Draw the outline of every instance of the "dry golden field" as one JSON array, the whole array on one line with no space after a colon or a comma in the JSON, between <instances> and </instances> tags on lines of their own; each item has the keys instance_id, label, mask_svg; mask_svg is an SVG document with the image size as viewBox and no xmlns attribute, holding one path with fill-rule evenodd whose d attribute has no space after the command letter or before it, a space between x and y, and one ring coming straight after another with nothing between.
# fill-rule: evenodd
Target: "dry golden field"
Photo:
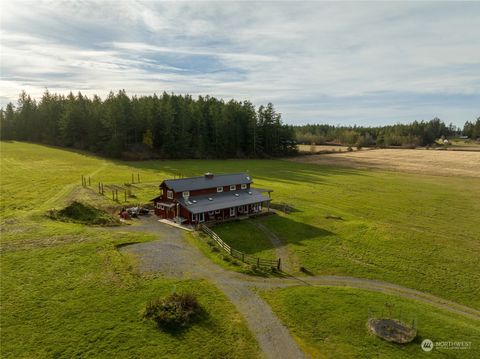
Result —
<instances>
[{"instance_id":1,"label":"dry golden field","mask_svg":"<svg viewBox=\"0 0 480 359\"><path fill-rule=\"evenodd\" d=\"M345 152L330 154L322 154L298 157L289 160L305 163L315 163L319 164L358 168L371 168L438 175L447 176L453 176L480 177L480 152L472 151L457 151L437 150L415 149L377 149L373 150L365 150L353 152Z\"/></svg>"},{"instance_id":2,"label":"dry golden field","mask_svg":"<svg viewBox=\"0 0 480 359\"><path fill-rule=\"evenodd\" d=\"M301 152L307 152L309 153L314 152L329 151L342 152L347 151L348 147L348 146L327 145L314 145L314 149L312 152L312 145L305 145L302 144L298 145L298 150ZM357 151L356 147L352 146L353 151Z\"/></svg>"}]
</instances>

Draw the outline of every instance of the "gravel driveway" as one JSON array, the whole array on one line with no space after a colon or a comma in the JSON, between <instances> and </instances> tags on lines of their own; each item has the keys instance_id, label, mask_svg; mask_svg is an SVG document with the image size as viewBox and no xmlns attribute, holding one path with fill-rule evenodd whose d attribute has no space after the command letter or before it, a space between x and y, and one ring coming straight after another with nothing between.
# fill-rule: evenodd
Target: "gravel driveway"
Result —
<instances>
[{"instance_id":1,"label":"gravel driveway","mask_svg":"<svg viewBox=\"0 0 480 359\"><path fill-rule=\"evenodd\" d=\"M119 230L149 232L158 236L159 240L125 246L119 250L136 255L139 259L139 268L141 272L159 272L170 277L182 278L205 279L214 283L231 301L245 318L250 329L258 341L261 349L267 358L306 358L286 328L263 300L255 293L254 288L274 288L298 285L329 286L345 286L393 294L399 296L416 300L473 319L480 320L480 311L475 309L422 292L390 283L371 279L336 276L322 276L295 278L266 278L250 276L226 270L212 262L197 249L186 241L182 230L158 222L155 217L140 220L142 224L128 227L123 227Z\"/></svg>"}]
</instances>

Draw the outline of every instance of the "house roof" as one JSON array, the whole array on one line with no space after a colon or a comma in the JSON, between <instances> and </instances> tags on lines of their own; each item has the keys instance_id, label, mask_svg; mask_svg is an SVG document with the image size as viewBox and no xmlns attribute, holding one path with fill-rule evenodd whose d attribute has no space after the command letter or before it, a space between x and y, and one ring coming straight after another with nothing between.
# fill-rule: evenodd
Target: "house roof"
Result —
<instances>
[{"instance_id":1,"label":"house roof","mask_svg":"<svg viewBox=\"0 0 480 359\"><path fill-rule=\"evenodd\" d=\"M248 184L252 183L251 176L247 173L235 173L231 174L226 174L214 175L210 177L204 176L177 179L169 180L165 180L161 183L177 192L190 191L223 186L227 186L239 184Z\"/></svg>"},{"instance_id":2,"label":"house roof","mask_svg":"<svg viewBox=\"0 0 480 359\"><path fill-rule=\"evenodd\" d=\"M211 211L233 207L252 204L271 200L268 196L263 195L261 191L254 189L247 189L245 190L241 190L218 193L202 196L191 197L186 201L183 197L177 201L191 213L198 213Z\"/></svg>"}]
</instances>

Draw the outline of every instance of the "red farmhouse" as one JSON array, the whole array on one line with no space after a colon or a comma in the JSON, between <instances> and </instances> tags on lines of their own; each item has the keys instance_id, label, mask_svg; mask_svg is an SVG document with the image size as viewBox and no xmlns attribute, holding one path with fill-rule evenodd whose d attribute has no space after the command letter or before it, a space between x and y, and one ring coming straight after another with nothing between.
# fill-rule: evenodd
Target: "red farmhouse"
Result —
<instances>
[{"instance_id":1,"label":"red farmhouse","mask_svg":"<svg viewBox=\"0 0 480 359\"><path fill-rule=\"evenodd\" d=\"M225 220L239 216L252 215L261 212L263 204L269 207L270 197L262 193L272 191L251 188L252 180L249 174L242 173L215 175L207 172L204 176L167 180L163 181L160 185L161 195L153 199L156 214L161 218L174 220L178 223L186 222L191 224L195 224L207 221Z\"/></svg>"}]
</instances>

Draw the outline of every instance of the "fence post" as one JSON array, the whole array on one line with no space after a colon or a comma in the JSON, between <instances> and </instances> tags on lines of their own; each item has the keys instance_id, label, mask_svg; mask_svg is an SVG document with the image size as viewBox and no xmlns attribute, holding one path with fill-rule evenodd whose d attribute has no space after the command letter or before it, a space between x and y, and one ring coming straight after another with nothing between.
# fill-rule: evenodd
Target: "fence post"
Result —
<instances>
[{"instance_id":1,"label":"fence post","mask_svg":"<svg viewBox=\"0 0 480 359\"><path fill-rule=\"evenodd\" d=\"M140 183L140 177L138 172L137 175L137 182Z\"/></svg>"},{"instance_id":2,"label":"fence post","mask_svg":"<svg viewBox=\"0 0 480 359\"><path fill-rule=\"evenodd\" d=\"M132 172L132 185L134 182L134 175Z\"/></svg>"},{"instance_id":3,"label":"fence post","mask_svg":"<svg viewBox=\"0 0 480 359\"><path fill-rule=\"evenodd\" d=\"M125 202L127 202L127 192L125 189Z\"/></svg>"},{"instance_id":4,"label":"fence post","mask_svg":"<svg viewBox=\"0 0 480 359\"><path fill-rule=\"evenodd\" d=\"M242 251L242 262L245 262L244 258L244 254Z\"/></svg>"},{"instance_id":5,"label":"fence post","mask_svg":"<svg viewBox=\"0 0 480 359\"><path fill-rule=\"evenodd\" d=\"M89 186L91 186L91 179L89 175L88 180Z\"/></svg>"},{"instance_id":6,"label":"fence post","mask_svg":"<svg viewBox=\"0 0 480 359\"><path fill-rule=\"evenodd\" d=\"M118 190L115 190L116 198L117 203L118 201Z\"/></svg>"},{"instance_id":7,"label":"fence post","mask_svg":"<svg viewBox=\"0 0 480 359\"><path fill-rule=\"evenodd\" d=\"M103 196L104 194L104 186L102 182L101 184L101 192Z\"/></svg>"},{"instance_id":8,"label":"fence post","mask_svg":"<svg viewBox=\"0 0 480 359\"><path fill-rule=\"evenodd\" d=\"M115 201L115 193L112 189L112 200Z\"/></svg>"},{"instance_id":9,"label":"fence post","mask_svg":"<svg viewBox=\"0 0 480 359\"><path fill-rule=\"evenodd\" d=\"M281 258L278 258L277 269L278 270L280 271L281 269Z\"/></svg>"},{"instance_id":10,"label":"fence post","mask_svg":"<svg viewBox=\"0 0 480 359\"><path fill-rule=\"evenodd\" d=\"M260 267L260 258L257 258L257 267Z\"/></svg>"}]
</instances>

